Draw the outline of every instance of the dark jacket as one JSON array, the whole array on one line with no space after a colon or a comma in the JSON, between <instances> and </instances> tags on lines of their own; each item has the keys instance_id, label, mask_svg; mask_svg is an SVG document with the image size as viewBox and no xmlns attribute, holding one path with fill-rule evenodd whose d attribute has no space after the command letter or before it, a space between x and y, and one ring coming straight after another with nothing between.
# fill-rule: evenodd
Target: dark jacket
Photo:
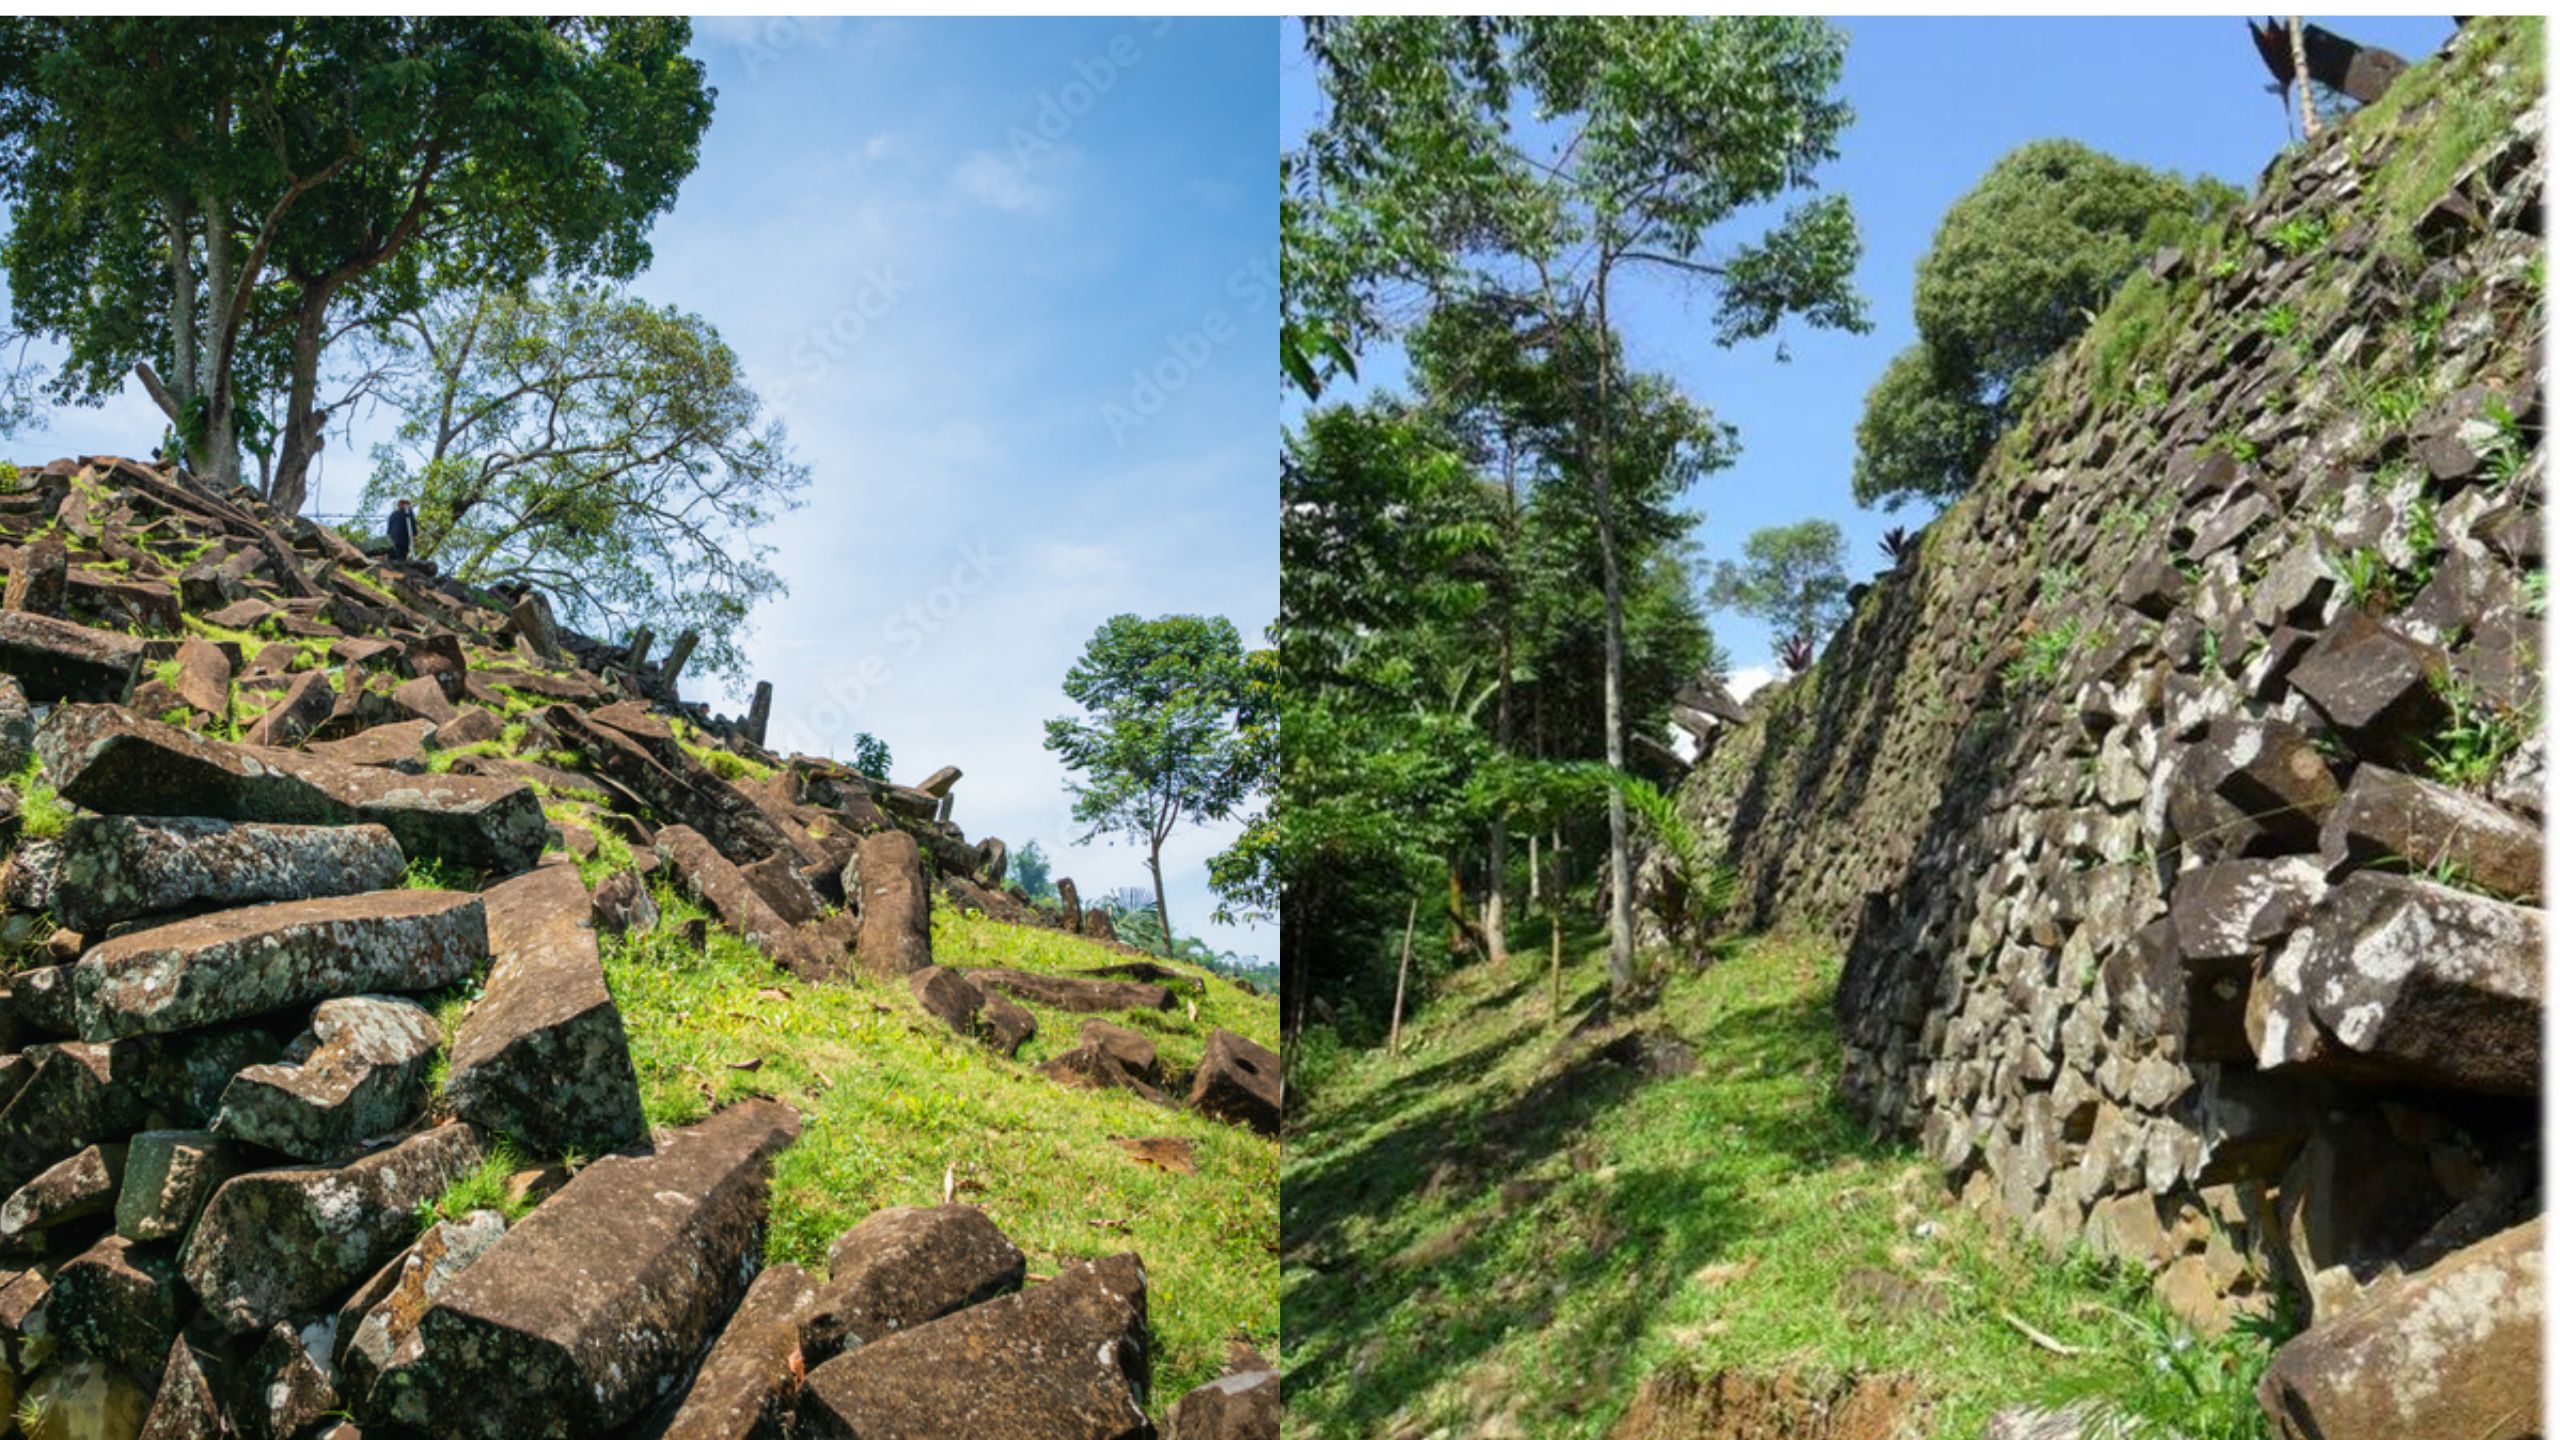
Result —
<instances>
[{"instance_id":1,"label":"dark jacket","mask_svg":"<svg viewBox=\"0 0 2560 1440\"><path fill-rule=\"evenodd\" d=\"M415 530L414 512L395 508L388 517L387 528L387 538L398 551L405 553L413 543Z\"/></svg>"}]
</instances>

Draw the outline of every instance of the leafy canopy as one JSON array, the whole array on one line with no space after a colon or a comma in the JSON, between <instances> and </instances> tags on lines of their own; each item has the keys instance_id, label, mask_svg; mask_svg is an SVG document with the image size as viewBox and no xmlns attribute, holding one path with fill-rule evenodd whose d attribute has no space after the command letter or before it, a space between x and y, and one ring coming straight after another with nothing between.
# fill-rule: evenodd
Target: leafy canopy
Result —
<instances>
[{"instance_id":1,"label":"leafy canopy","mask_svg":"<svg viewBox=\"0 0 2560 1440\"><path fill-rule=\"evenodd\" d=\"M744 673L742 642L753 603L785 592L756 529L798 505L809 472L794 459L781 423L767 416L737 357L702 317L604 289L558 286L523 292L452 293L400 318L380 348L378 391L404 418L393 440L377 447L363 506L377 515L405 496L418 504L419 553L471 584L530 583L550 594L573 626L606 636L648 627L662 636L698 631L697 663L736 679Z\"/></svg>"},{"instance_id":2,"label":"leafy canopy","mask_svg":"<svg viewBox=\"0 0 2560 1440\"><path fill-rule=\"evenodd\" d=\"M1842 534L1836 522L1812 518L1792 525L1761 528L1746 539L1744 561L1720 563L1711 586L1711 601L1720 608L1737 610L1765 621L1784 639L1814 643L1836 626L1844 615L1846 586L1842 555Z\"/></svg>"},{"instance_id":3,"label":"leafy canopy","mask_svg":"<svg viewBox=\"0 0 2560 1440\"><path fill-rule=\"evenodd\" d=\"M2042 364L2086 329L2120 284L2156 250L2180 243L2239 198L2222 182L2152 170L2064 139L2024 145L2005 156L1948 210L1918 268L1913 296L1919 342L1897 356L1871 392L1860 424L1853 492L1863 505L1952 497L1968 486L2000 430L2024 408Z\"/></svg>"}]
</instances>

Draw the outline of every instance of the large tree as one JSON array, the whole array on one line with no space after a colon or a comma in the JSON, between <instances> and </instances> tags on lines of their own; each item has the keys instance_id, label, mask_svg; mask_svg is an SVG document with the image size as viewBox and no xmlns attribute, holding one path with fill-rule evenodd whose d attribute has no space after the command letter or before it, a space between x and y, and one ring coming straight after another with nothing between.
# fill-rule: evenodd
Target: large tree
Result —
<instances>
[{"instance_id":1,"label":"large tree","mask_svg":"<svg viewBox=\"0 0 2560 1440\"><path fill-rule=\"evenodd\" d=\"M737 357L702 317L605 289L558 286L527 291L474 291L448 295L392 321L376 351L377 391L404 418L393 441L378 446L364 508L378 514L402 497L417 501L420 554L472 584L532 583L554 597L572 624L598 634L696 631L696 659L717 674L743 674L742 638L753 603L785 592L757 529L798 504L808 469L794 460L781 423L767 416Z\"/></svg>"},{"instance_id":2,"label":"large tree","mask_svg":"<svg viewBox=\"0 0 2560 1440\"><path fill-rule=\"evenodd\" d=\"M2118 159L2075 142L2045 139L2009 152L1948 210L1918 268L1913 299L1919 340L1895 358L1867 398L1852 489L1862 504L1951 497L1967 487L2000 431L2030 400L2043 362L2082 332L2115 291L2156 249L2191 235L2199 223L2238 202L2237 191L2209 178L2188 179Z\"/></svg>"},{"instance_id":3,"label":"large tree","mask_svg":"<svg viewBox=\"0 0 2560 1440\"><path fill-rule=\"evenodd\" d=\"M1747 537L1744 561L1719 564L1710 589L1713 604L1754 616L1771 625L1789 655L1810 655L1817 642L1844 618L1846 588L1840 527L1829 520L1812 519L1785 526L1764 527Z\"/></svg>"},{"instance_id":4,"label":"large tree","mask_svg":"<svg viewBox=\"0 0 2560 1440\"><path fill-rule=\"evenodd\" d=\"M1162 848L1180 826L1227 818L1262 789L1269 748L1263 739L1262 694L1235 625L1221 616L1171 615L1150 619L1124 613L1103 623L1065 679L1064 691L1084 714L1047 721L1045 744L1076 776L1067 784L1085 840L1112 834L1146 846L1157 919L1168 939L1175 934L1165 897Z\"/></svg>"},{"instance_id":5,"label":"large tree","mask_svg":"<svg viewBox=\"0 0 2560 1440\"><path fill-rule=\"evenodd\" d=\"M1603 741L1609 766L1625 766L1624 586L1618 516L1613 302L1624 279L1649 271L1704 290L1712 299L1713 339L1723 346L1771 334L1791 316L1825 327L1863 327L1863 312L1849 284L1860 246L1844 198L1819 194L1784 210L1767 230L1737 243L1722 232L1814 183L1851 116L1836 94L1845 44L1837 29L1809 18L1721 17L1554 17L1493 21L1367 16L1309 25L1309 44L1329 109L1307 145L1314 206L1343 215L1394 218L1393 235L1430 237L1432 244L1354 248L1381 270L1326 304L1324 313L1376 317L1375 291L1397 283L1518 297L1556 341L1590 336L1595 365L1573 413L1571 471L1590 493L1604 602ZM1625 804L1610 791L1611 980L1619 991L1633 985L1632 878ZM1354 224L1302 224L1318 237L1360 232Z\"/></svg>"},{"instance_id":6,"label":"large tree","mask_svg":"<svg viewBox=\"0 0 2560 1440\"><path fill-rule=\"evenodd\" d=\"M693 167L713 102L682 19L340 17L22 18L0 23L0 189L16 219L4 252L17 323L68 348L55 393L98 404L136 375L166 414L194 471L217 485L240 479L243 447L260 452L268 500L297 511L327 418L318 398L325 353L336 338L456 285L515 285L545 270L627 277L647 262L646 232Z\"/></svg>"}]
</instances>

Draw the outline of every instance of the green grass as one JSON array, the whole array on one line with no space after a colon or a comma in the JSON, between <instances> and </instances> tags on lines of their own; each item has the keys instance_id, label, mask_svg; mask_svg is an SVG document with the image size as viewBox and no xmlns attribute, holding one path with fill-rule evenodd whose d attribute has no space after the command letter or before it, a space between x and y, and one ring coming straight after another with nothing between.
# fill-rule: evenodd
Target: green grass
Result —
<instances>
[{"instance_id":1,"label":"green grass","mask_svg":"<svg viewBox=\"0 0 2560 1440\"><path fill-rule=\"evenodd\" d=\"M2156 1414L2189 1387L2160 1367L2187 1356L2221 1395L2246 1386L2265 1350L2237 1340L2204 1347L2158 1311L2142 1281L2079 1258L2057 1264L2025 1236L1992 1229L1948 1199L1934 1171L1906 1145L1877 1140L1833 1099L1840 1058L1829 1006L1838 960L1825 944L1762 937L1710 969L1673 975L1652 1008L1572 1038L1546 1015L1543 945L1529 948L1509 974L1463 971L1410 1027L1407 1053L1318 1056L1293 1076L1283 1288L1292 1421L1307 1436L1498 1432L1556 1438L1605 1435L1647 1374L1665 1366L1912 1373L1926 1387L1931 1440L1975 1440L1999 1407L2095 1394ZM1657 1079L1589 1056L1629 1026L1665 1028L1697 1052L1695 1073ZM1567 954L1565 1020L1587 1020L1605 994L1605 951L1585 938ZM1890 1315L1854 1298L1853 1286L1880 1284L1918 1298ZM2009 1317L2080 1350L2060 1357L2035 1346Z\"/></svg>"},{"instance_id":2,"label":"green grass","mask_svg":"<svg viewBox=\"0 0 2560 1440\"><path fill-rule=\"evenodd\" d=\"M535 1208L529 1200L512 1199L507 1192L507 1180L529 1165L510 1142L503 1137L494 1142L485 1158L471 1171L451 1182L437 1198L418 1203L417 1220L421 1232L439 1220L460 1220L474 1210L498 1210L510 1225Z\"/></svg>"},{"instance_id":3,"label":"green grass","mask_svg":"<svg viewBox=\"0 0 2560 1440\"><path fill-rule=\"evenodd\" d=\"M742 941L716 928L707 949L688 948L671 931L701 910L662 887L656 896L666 919L654 934L605 941L607 977L625 1018L651 1124L683 1125L748 1094L774 1095L802 1111L803 1135L777 1162L767 1260L797 1262L822 1274L829 1242L879 1207L941 1203L948 1170L962 1199L980 1207L1027 1253L1033 1275L1051 1275L1063 1261L1135 1249L1148 1266L1155 1355L1154 1411L1219 1372L1230 1335L1270 1348L1278 1334L1279 1146L1260 1135L1124 1096L1067 1090L1030 1072L1030 1062L1071 1044L1078 1018L1037 1010L1041 1034L1015 1063L925 1017L901 983L800 984ZM1122 958L1080 940L937 911L936 958L946 964L1077 970ZM1268 1043L1276 1041L1277 1007L1212 980L1196 1026L1182 1008L1146 1021L1169 1068L1193 1064L1213 1023ZM1139 1165L1110 1143L1113 1137L1172 1135L1193 1139L1198 1173L1184 1176Z\"/></svg>"},{"instance_id":4,"label":"green grass","mask_svg":"<svg viewBox=\"0 0 2560 1440\"><path fill-rule=\"evenodd\" d=\"M43 779L40 761L31 756L9 782L18 793L21 836L26 839L48 839L60 835L71 817L70 807L60 800L53 787Z\"/></svg>"}]
</instances>

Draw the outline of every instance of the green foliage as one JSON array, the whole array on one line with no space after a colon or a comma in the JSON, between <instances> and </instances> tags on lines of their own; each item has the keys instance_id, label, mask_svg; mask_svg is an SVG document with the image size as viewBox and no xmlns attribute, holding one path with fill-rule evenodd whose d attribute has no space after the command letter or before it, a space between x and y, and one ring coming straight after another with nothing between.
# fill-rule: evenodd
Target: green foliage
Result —
<instances>
[{"instance_id":1,"label":"green foliage","mask_svg":"<svg viewBox=\"0 0 2560 1440\"><path fill-rule=\"evenodd\" d=\"M1710 602L1719 608L1741 611L1767 622L1782 640L1817 641L1838 626L1846 611L1841 528L1830 520L1812 519L1789 525L1763 528L1746 539L1744 561L1720 563L1710 587Z\"/></svg>"},{"instance_id":2,"label":"green foliage","mask_svg":"<svg viewBox=\"0 0 2560 1440\"><path fill-rule=\"evenodd\" d=\"M377 446L363 510L385 514L400 497L417 503L418 555L473 585L535 584L561 608L563 621L593 634L697 632L694 664L732 680L745 676L742 640L753 604L785 593L758 530L797 506L809 474L749 383L743 363L702 317L605 289L558 286L524 291L480 291L440 296L405 317L369 357L385 371L378 391L405 418L393 440Z\"/></svg>"},{"instance_id":3,"label":"green foliage","mask_svg":"<svg viewBox=\"0 0 2560 1440\"><path fill-rule=\"evenodd\" d=\"M330 16L18 19L0 29L0 192L15 220L3 252L17 325L67 347L53 393L92 404L119 390L139 362L154 362L166 387L162 407L198 472L228 484L245 448L273 467L269 497L290 513L301 505L303 468L317 435L315 382L330 336L384 319L455 283L513 283L535 273L631 275L648 262L647 231L694 165L713 100L681 19Z\"/></svg>"},{"instance_id":4,"label":"green foliage","mask_svg":"<svg viewBox=\"0 0 2560 1440\"><path fill-rule=\"evenodd\" d=\"M511 1225L533 1211L532 1197L512 1197L508 1191L508 1179L528 1167L525 1160L512 1141L502 1136L491 1145L487 1154L473 1169L449 1183L437 1197L419 1202L415 1218L420 1232L440 1221L459 1221L478 1210L496 1210Z\"/></svg>"},{"instance_id":5,"label":"green foliage","mask_svg":"<svg viewBox=\"0 0 2560 1440\"><path fill-rule=\"evenodd\" d=\"M421 854L410 858L404 872L402 884L404 888L465 891L477 889L478 876L469 868L451 864L431 855Z\"/></svg>"},{"instance_id":6,"label":"green foliage","mask_svg":"<svg viewBox=\"0 0 2560 1440\"><path fill-rule=\"evenodd\" d=\"M2192 181L2119 160L2068 140L2030 142L2004 157L1944 216L1916 277L1913 304L1920 341L1895 360L1867 397L1852 491L1863 505L1950 497L1968 487L1997 436L2031 401L2042 364L2079 335L2129 277L2166 291L2137 269L2157 248L2185 243L2239 199L2229 187L2204 177ZM2144 351L2155 337L2157 315L2128 313L2112 326L2099 365L2102 386L2112 386L2129 358Z\"/></svg>"},{"instance_id":7,"label":"green foliage","mask_svg":"<svg viewBox=\"0 0 2560 1440\"><path fill-rule=\"evenodd\" d=\"M1034 901L1055 898L1059 893L1052 879L1050 860L1036 840L1027 840L1011 853L1008 878Z\"/></svg>"},{"instance_id":8,"label":"green foliage","mask_svg":"<svg viewBox=\"0 0 2560 1440\"><path fill-rule=\"evenodd\" d=\"M21 836L28 839L47 839L59 836L71 818L71 806L60 800L54 789L44 778L40 760L31 756L9 782L17 792Z\"/></svg>"},{"instance_id":9,"label":"green foliage","mask_svg":"<svg viewBox=\"0 0 2560 1440\"><path fill-rule=\"evenodd\" d=\"M2476 788L2487 784L2531 735L2531 717L2484 699L2474 688L2449 674L2437 682L2438 692L2447 705L2448 716L2435 735L2421 743L2430 777L2448 785Z\"/></svg>"},{"instance_id":10,"label":"green foliage","mask_svg":"<svg viewBox=\"0 0 2560 1440\"><path fill-rule=\"evenodd\" d=\"M2296 1328L2285 1321L2243 1317L2221 1336L2207 1338L2175 1316L2156 1311L2136 1312L2111 1306L2104 1312L2118 1322L2123 1337L2118 1346L2131 1363L2112 1375L2076 1377L2048 1388L2054 1399L2088 1407L2081 1433L2089 1440L2267 1440L2272 1431L2255 1391L2277 1345Z\"/></svg>"},{"instance_id":11,"label":"green foliage","mask_svg":"<svg viewBox=\"0 0 2560 1440\"><path fill-rule=\"evenodd\" d=\"M1705 842L1678 807L1676 799L1638 777L1617 776L1617 782L1625 795L1630 810L1671 868L1672 889L1678 896L1676 930L1696 937L1713 933L1730 909L1736 894L1736 880L1730 868L1715 861Z\"/></svg>"},{"instance_id":12,"label":"green foliage","mask_svg":"<svg viewBox=\"0 0 2560 1440\"><path fill-rule=\"evenodd\" d=\"M2269 230L2265 238L2271 247L2289 258L2297 258L2323 247L2331 236L2326 218L2316 215L2301 215L2288 219Z\"/></svg>"},{"instance_id":13,"label":"green foliage","mask_svg":"<svg viewBox=\"0 0 2560 1440\"><path fill-rule=\"evenodd\" d=\"M848 763L858 772L882 781L888 780L892 763L890 748L886 742L867 732L857 732L853 738L850 747L852 755Z\"/></svg>"},{"instance_id":14,"label":"green foliage","mask_svg":"<svg viewBox=\"0 0 2560 1440\"><path fill-rule=\"evenodd\" d=\"M2030 634L2020 653L2003 671L2004 681L2012 691L2049 690L2066 676L2073 658L2094 639L2087 626L2075 616Z\"/></svg>"},{"instance_id":15,"label":"green foliage","mask_svg":"<svg viewBox=\"0 0 2560 1440\"><path fill-rule=\"evenodd\" d=\"M1234 624L1220 616L1169 615L1150 620L1124 613L1103 623L1066 677L1063 690L1084 714L1047 721L1044 744L1077 777L1067 782L1076 821L1086 827L1084 840L1110 834L1146 846L1163 917L1162 845L1181 825L1225 818L1249 801L1266 784L1270 755L1261 693Z\"/></svg>"}]
</instances>

